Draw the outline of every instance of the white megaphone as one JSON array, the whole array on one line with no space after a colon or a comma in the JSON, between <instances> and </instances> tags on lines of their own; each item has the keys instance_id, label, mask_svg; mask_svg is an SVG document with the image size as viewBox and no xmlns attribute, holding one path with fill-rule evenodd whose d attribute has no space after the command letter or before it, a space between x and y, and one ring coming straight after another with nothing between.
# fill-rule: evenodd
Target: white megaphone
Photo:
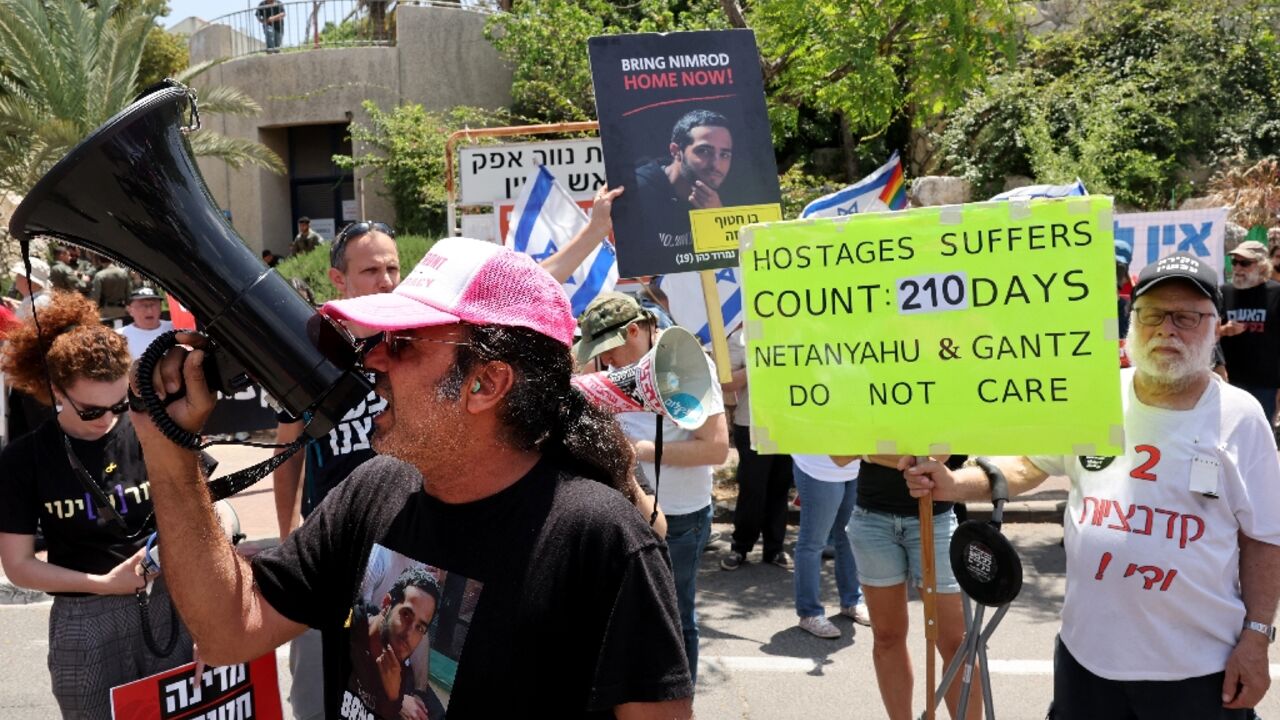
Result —
<instances>
[{"instance_id":1,"label":"white megaphone","mask_svg":"<svg viewBox=\"0 0 1280 720\"><path fill-rule=\"evenodd\" d=\"M617 370L580 375L573 378L572 384L595 406L612 413L635 412L651 412L668 417L679 427L690 430L700 427L709 416L708 403L715 380L699 343L692 334L680 327L672 327L663 331L654 347L636 363Z\"/></svg>"}]
</instances>

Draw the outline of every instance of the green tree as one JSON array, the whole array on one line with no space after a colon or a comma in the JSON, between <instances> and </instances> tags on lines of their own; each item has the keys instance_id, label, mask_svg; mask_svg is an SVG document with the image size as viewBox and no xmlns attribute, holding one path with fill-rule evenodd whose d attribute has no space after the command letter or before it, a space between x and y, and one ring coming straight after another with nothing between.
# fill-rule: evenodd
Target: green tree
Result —
<instances>
[{"instance_id":1,"label":"green tree","mask_svg":"<svg viewBox=\"0 0 1280 720\"><path fill-rule=\"evenodd\" d=\"M962 104L969 90L981 85L993 63L1011 55L1018 28L1016 15L1006 0L757 0L746 7L745 22L755 29L762 54L776 145L781 145L802 132L805 108L836 117L847 155L864 139L880 136L897 126L896 143L907 144L909 133L934 123L947 111ZM932 163L926 146L921 145L908 153L909 171L923 171Z\"/></svg>"},{"instance_id":2,"label":"green tree","mask_svg":"<svg viewBox=\"0 0 1280 720\"><path fill-rule=\"evenodd\" d=\"M1079 24L1053 33L1029 38L1021 60L1000 70L953 115L941 141L951 168L974 181L980 195L999 191L1006 175L1028 175L1040 182L1068 182L1079 176L1092 192L1114 194L1121 203L1149 209L1161 208L1195 191L1191 181L1233 158L1248 161L1280 153L1280 66L1280 6L1264 0L1215 4L1186 0L1094 0L1084 5Z\"/></svg>"},{"instance_id":3,"label":"green tree","mask_svg":"<svg viewBox=\"0 0 1280 720\"><path fill-rule=\"evenodd\" d=\"M137 84L142 89L167 78L174 77L189 66L189 52L186 38L165 30L158 25L153 25L148 32L140 61Z\"/></svg>"},{"instance_id":4,"label":"green tree","mask_svg":"<svg viewBox=\"0 0 1280 720\"><path fill-rule=\"evenodd\" d=\"M369 118L368 124L351 123L350 132L354 144L372 150L355 157L334 155L334 163L345 169L367 169L382 177L394 207L400 232L437 235L444 229L447 197L446 184L445 147L449 135L460 129L508 125L512 123L511 116L504 111L491 111L461 106L442 112L428 112L419 104L405 104L386 112L369 100L362 105Z\"/></svg>"},{"instance_id":5,"label":"green tree","mask_svg":"<svg viewBox=\"0 0 1280 720\"><path fill-rule=\"evenodd\" d=\"M596 114L585 41L591 36L635 32L663 32L734 27L753 29L757 34L779 168L787 169L798 162L806 167L792 177L824 183L810 175L809 160L817 148L841 147L844 157L838 179L853 179L865 161L881 162L892 147L901 147L943 112L962 103L967 90L979 84L992 63L1012 51L1017 28L1015 14L1004 0L743 0L517 0L508 12L493 15L487 34L513 67L513 109L517 114L545 122L592 119ZM916 153L921 159L913 171L929 160L927 153Z\"/></svg>"},{"instance_id":6,"label":"green tree","mask_svg":"<svg viewBox=\"0 0 1280 720\"><path fill-rule=\"evenodd\" d=\"M132 101L139 89L139 68L148 37L163 6L162 0L142 0L124 7L113 0L105 0L90 8L79 0L0 0L0 151L0 189L24 194L50 167L83 138ZM266 148L203 130L190 137L196 153L218 157L234 165L251 162L281 172L284 164ZM258 108L241 93L225 89L206 91L201 107L207 112L257 112ZM181 77L189 80L210 67L205 65L187 69Z\"/></svg>"},{"instance_id":7,"label":"green tree","mask_svg":"<svg viewBox=\"0 0 1280 720\"><path fill-rule=\"evenodd\" d=\"M666 32L728 27L718 0L636 0L624 3L605 0L516 0L509 13L496 13L489 21L485 34L513 67L513 113L541 122L581 121L595 119L595 104L587 50L587 39L592 36L643 32Z\"/></svg>"}]
</instances>

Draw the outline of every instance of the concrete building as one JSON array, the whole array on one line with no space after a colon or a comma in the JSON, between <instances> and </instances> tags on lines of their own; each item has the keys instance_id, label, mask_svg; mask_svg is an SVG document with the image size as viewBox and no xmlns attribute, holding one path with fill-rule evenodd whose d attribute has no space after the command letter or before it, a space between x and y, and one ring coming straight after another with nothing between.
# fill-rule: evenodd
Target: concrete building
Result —
<instances>
[{"instance_id":1,"label":"concrete building","mask_svg":"<svg viewBox=\"0 0 1280 720\"><path fill-rule=\"evenodd\" d=\"M192 33L189 42L192 64L214 59L232 57L199 77L196 88L221 85L243 89L264 108L255 117L205 116L204 125L228 136L249 139L269 147L284 160L289 173L281 175L255 168L232 169L220 160L201 159L200 168L219 206L230 214L234 226L252 248L285 253L296 230L295 218L305 215L312 219L312 228L331 240L334 229L356 219L396 220L378 179L342 171L331 162L333 154L350 154L353 149L347 132L350 122L368 123L362 104L367 99L386 110L405 103L418 103L432 111L462 105L495 108L510 104L511 71L483 35L486 13L455 7L401 5L396 9L394 42L379 46L302 49L287 47L285 52L244 54L242 33L225 24L211 24ZM355 154L368 151L357 145Z\"/></svg>"}]
</instances>

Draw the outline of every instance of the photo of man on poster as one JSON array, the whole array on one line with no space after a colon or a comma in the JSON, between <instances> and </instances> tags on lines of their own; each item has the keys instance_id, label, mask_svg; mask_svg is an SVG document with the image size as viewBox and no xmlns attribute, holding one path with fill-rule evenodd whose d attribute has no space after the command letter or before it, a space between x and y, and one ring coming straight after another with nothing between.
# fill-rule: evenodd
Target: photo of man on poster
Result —
<instances>
[{"instance_id":1,"label":"photo of man on poster","mask_svg":"<svg viewBox=\"0 0 1280 720\"><path fill-rule=\"evenodd\" d=\"M608 185L627 188L612 207L620 275L627 276L674 273L736 266L736 242L711 248L702 234L708 221L724 235L751 221L749 212L733 213L732 208L779 205L780 193L756 43L751 30L722 30L671 33L600 36L588 40Z\"/></svg>"},{"instance_id":2,"label":"photo of man on poster","mask_svg":"<svg viewBox=\"0 0 1280 720\"><path fill-rule=\"evenodd\" d=\"M728 119L720 113L703 108L682 114L672 129L666 162L652 159L638 165L635 175L635 191L645 216L651 219L651 232L656 232L657 241L665 247L688 246L690 229L688 210L726 207L721 191L732 167L733 155L733 136Z\"/></svg>"},{"instance_id":3,"label":"photo of man on poster","mask_svg":"<svg viewBox=\"0 0 1280 720\"><path fill-rule=\"evenodd\" d=\"M420 645L428 643L428 634L441 603L441 584L429 568L418 566L405 569L379 601L362 597L351 612L351 651L354 671L348 688L366 707L371 708L381 717L442 717L444 708L429 687L417 688L413 658Z\"/></svg>"}]
</instances>

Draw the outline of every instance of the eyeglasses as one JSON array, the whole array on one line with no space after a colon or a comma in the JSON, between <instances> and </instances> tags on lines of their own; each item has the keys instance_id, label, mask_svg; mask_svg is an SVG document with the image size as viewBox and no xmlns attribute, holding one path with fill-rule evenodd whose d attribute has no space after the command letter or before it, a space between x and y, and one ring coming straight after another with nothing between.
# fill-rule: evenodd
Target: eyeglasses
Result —
<instances>
[{"instance_id":1,"label":"eyeglasses","mask_svg":"<svg viewBox=\"0 0 1280 720\"><path fill-rule=\"evenodd\" d=\"M81 420L85 422L91 422L99 419L109 412L117 416L123 414L129 407L127 396L117 403L109 407L91 407L84 410L74 402L64 388L59 388L63 396L71 406Z\"/></svg>"},{"instance_id":2,"label":"eyeglasses","mask_svg":"<svg viewBox=\"0 0 1280 720\"><path fill-rule=\"evenodd\" d=\"M452 340L406 335L400 335L382 332L374 335L359 339L357 343L357 351L361 358L365 357L379 345L385 345L388 356L394 359L398 359L403 351L413 342L430 342L449 345L470 347L470 343Z\"/></svg>"},{"instance_id":3,"label":"eyeglasses","mask_svg":"<svg viewBox=\"0 0 1280 720\"><path fill-rule=\"evenodd\" d=\"M1134 308L1134 314L1138 322L1143 325L1154 327L1162 325L1166 317L1170 317L1175 327L1186 330L1191 330L1200 326L1203 318L1216 316L1215 314L1180 310L1174 311L1162 310L1152 307Z\"/></svg>"},{"instance_id":4,"label":"eyeglasses","mask_svg":"<svg viewBox=\"0 0 1280 720\"><path fill-rule=\"evenodd\" d=\"M1240 267L1245 268L1250 267L1256 264L1255 260L1236 257L1232 257L1232 265L1235 267Z\"/></svg>"},{"instance_id":5,"label":"eyeglasses","mask_svg":"<svg viewBox=\"0 0 1280 720\"><path fill-rule=\"evenodd\" d=\"M345 249L345 245L351 240L362 236L372 231L377 231L385 234L395 240L396 234L393 228L384 223L365 220L349 224L342 229L332 244L330 250L330 261L331 267L337 267Z\"/></svg>"}]
</instances>

